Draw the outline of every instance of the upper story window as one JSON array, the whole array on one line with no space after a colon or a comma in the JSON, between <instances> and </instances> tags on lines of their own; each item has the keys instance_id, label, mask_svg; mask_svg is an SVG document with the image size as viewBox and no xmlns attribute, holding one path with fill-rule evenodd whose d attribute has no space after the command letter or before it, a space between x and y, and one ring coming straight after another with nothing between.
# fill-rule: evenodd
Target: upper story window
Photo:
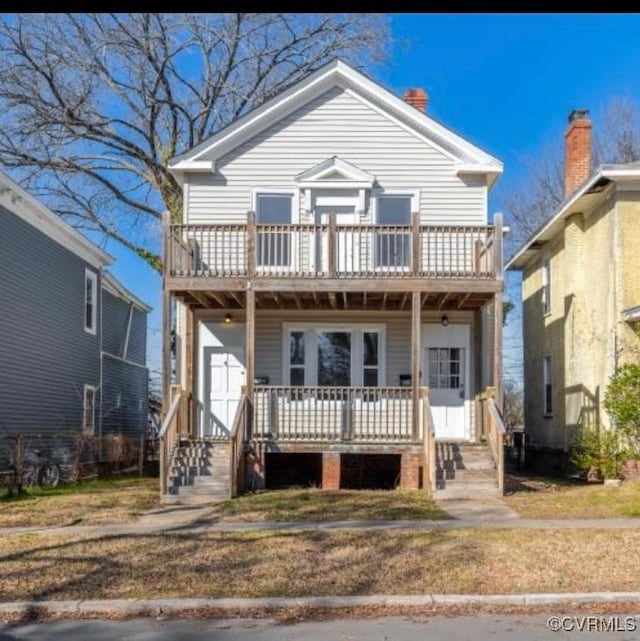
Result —
<instances>
[{"instance_id":1,"label":"upper story window","mask_svg":"<svg viewBox=\"0 0 640 641\"><path fill-rule=\"evenodd\" d=\"M411 243L411 233L382 233L377 234L375 249L375 267L409 267L411 259L410 253ZM381 195L376 198L376 224L381 225L410 225L411 221L412 202L413 198L410 194L399 194L395 195Z\"/></svg>"},{"instance_id":2,"label":"upper story window","mask_svg":"<svg viewBox=\"0 0 640 641\"><path fill-rule=\"evenodd\" d=\"M85 331L92 334L96 334L97 328L97 274L89 269L85 269L85 291L84 314L84 325Z\"/></svg>"},{"instance_id":3,"label":"upper story window","mask_svg":"<svg viewBox=\"0 0 640 641\"><path fill-rule=\"evenodd\" d=\"M551 265L549 257L543 259L542 266L542 309L543 315L549 314L551 311Z\"/></svg>"},{"instance_id":4,"label":"upper story window","mask_svg":"<svg viewBox=\"0 0 640 641\"><path fill-rule=\"evenodd\" d=\"M256 241L256 258L258 266L267 267L274 267L289 266L291 262L291 233L277 226L291 224L293 217L293 193L258 192L255 199L256 221L259 225L273 225L275 229L258 233Z\"/></svg>"}]
</instances>

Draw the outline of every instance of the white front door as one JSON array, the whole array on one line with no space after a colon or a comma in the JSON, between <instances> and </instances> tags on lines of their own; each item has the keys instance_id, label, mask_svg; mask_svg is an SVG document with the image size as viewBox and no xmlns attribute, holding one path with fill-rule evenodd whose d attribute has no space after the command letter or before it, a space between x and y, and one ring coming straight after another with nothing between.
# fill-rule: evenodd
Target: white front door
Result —
<instances>
[{"instance_id":1,"label":"white front door","mask_svg":"<svg viewBox=\"0 0 640 641\"><path fill-rule=\"evenodd\" d=\"M470 362L470 325L452 324L445 327L441 325L428 324L423 333L423 351L422 368L426 375L424 379L430 390L430 399L435 427L436 438L444 440L466 440L470 438L470 386L469 382Z\"/></svg>"},{"instance_id":2,"label":"white front door","mask_svg":"<svg viewBox=\"0 0 640 641\"><path fill-rule=\"evenodd\" d=\"M342 231L338 230L336 240L336 271L350 273L359 270L359 244L361 236L351 231ZM315 205L316 224L329 224L329 214L335 214L336 226L345 225L356 225L356 210L355 205ZM328 243L320 241L322 247L317 249L316 256L322 257L322 264L328 269Z\"/></svg>"},{"instance_id":3,"label":"white front door","mask_svg":"<svg viewBox=\"0 0 640 641\"><path fill-rule=\"evenodd\" d=\"M228 347L214 347L205 349L209 356L209 410L205 420L203 436L225 436L230 433L235 415L241 396L241 388L245 383L245 371L242 350Z\"/></svg>"}]
</instances>

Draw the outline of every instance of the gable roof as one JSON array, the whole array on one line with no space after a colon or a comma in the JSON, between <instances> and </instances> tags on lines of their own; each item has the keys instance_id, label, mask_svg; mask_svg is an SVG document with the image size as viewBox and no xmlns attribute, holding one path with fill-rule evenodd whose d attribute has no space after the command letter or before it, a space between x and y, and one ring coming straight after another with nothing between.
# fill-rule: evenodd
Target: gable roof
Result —
<instances>
[{"instance_id":1,"label":"gable roof","mask_svg":"<svg viewBox=\"0 0 640 641\"><path fill-rule=\"evenodd\" d=\"M336 86L353 91L361 97L379 107L388 117L397 119L416 133L423 136L449 155L459 166L458 173L483 173L488 175L491 185L502 172L503 166L500 161L438 122L433 118L410 105L390 91L344 62L336 59L246 114L186 152L169 160L169 169L178 175L184 172L210 172L215 170L215 160L310 101Z\"/></svg>"},{"instance_id":2,"label":"gable roof","mask_svg":"<svg viewBox=\"0 0 640 641\"><path fill-rule=\"evenodd\" d=\"M627 164L609 164L599 166L593 174L560 205L548 220L544 222L516 252L507 262L505 269L510 270L521 270L531 258L559 232L563 225L565 219L574 213L581 212L592 207L602 196L607 187L614 183L635 182L640 182L640 163L631 163Z\"/></svg>"},{"instance_id":3,"label":"gable roof","mask_svg":"<svg viewBox=\"0 0 640 641\"><path fill-rule=\"evenodd\" d=\"M98 269L114 262L114 258L89 240L17 183L0 170L0 202L11 212L90 264Z\"/></svg>"},{"instance_id":4,"label":"gable roof","mask_svg":"<svg viewBox=\"0 0 640 641\"><path fill-rule=\"evenodd\" d=\"M137 297L127 289L122 284L112 273L105 271L103 274L102 283L103 289L120 298L126 302L133 305L141 311L147 313L151 311L152 307Z\"/></svg>"}]
</instances>

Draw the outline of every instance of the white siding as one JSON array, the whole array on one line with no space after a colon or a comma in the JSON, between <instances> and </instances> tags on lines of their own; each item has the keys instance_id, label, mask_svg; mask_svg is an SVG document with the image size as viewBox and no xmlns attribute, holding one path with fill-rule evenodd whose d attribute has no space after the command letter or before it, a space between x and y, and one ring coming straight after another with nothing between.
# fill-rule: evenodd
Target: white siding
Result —
<instances>
[{"instance_id":1,"label":"white siding","mask_svg":"<svg viewBox=\"0 0 640 641\"><path fill-rule=\"evenodd\" d=\"M486 224L487 190L484 177L460 177L455 174L454 161L445 153L364 103L352 93L334 88L217 160L215 174L186 174L185 196L187 200L188 222L245 222L247 211L252 208L252 187L296 187L295 176L334 155L376 176L381 188L411 188L420 190L420 210L424 224Z\"/></svg>"}]
</instances>

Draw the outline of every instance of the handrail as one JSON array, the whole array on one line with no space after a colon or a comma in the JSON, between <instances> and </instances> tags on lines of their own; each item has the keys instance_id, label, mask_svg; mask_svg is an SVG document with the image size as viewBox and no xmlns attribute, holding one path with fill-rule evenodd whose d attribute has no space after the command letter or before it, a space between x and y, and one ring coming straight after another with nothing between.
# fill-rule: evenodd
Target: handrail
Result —
<instances>
[{"instance_id":1,"label":"handrail","mask_svg":"<svg viewBox=\"0 0 640 641\"><path fill-rule=\"evenodd\" d=\"M230 434L231 495L235 496L242 490L243 466L243 460L244 444L246 437L247 411L249 398L244 392L236 409L236 410Z\"/></svg>"},{"instance_id":2,"label":"handrail","mask_svg":"<svg viewBox=\"0 0 640 641\"><path fill-rule=\"evenodd\" d=\"M186 398L186 393L178 386L173 386L172 389L173 398L168 411L163 421L158 435L160 459L159 461L160 471L160 488L162 497L168 493L168 485L169 467L174 450L179 440L182 426L181 423L185 421L184 402Z\"/></svg>"},{"instance_id":3,"label":"handrail","mask_svg":"<svg viewBox=\"0 0 640 641\"><path fill-rule=\"evenodd\" d=\"M506 435L506 431L502 417L495 403L494 396L495 391L494 388L487 388L486 399L483 404L485 409L483 419L486 434L490 445L490 449L495 463L498 479L498 489L501 496L504 492L504 440Z\"/></svg>"},{"instance_id":4,"label":"handrail","mask_svg":"<svg viewBox=\"0 0 640 641\"><path fill-rule=\"evenodd\" d=\"M329 222L284 224L238 223L172 224L168 225L168 276L250 278L301 278L334 277L338 274L355 278L401 278L406 276L484 279L495 277L498 269L496 252L500 252L497 227L492 225L422 225L415 213L413 223L404 225L356 224L337 224L332 214Z\"/></svg>"},{"instance_id":5,"label":"handrail","mask_svg":"<svg viewBox=\"0 0 640 641\"><path fill-rule=\"evenodd\" d=\"M423 400L421 407L422 417L421 415L425 468L425 479L422 483L428 483L429 490L432 496L436 493L436 469L437 471L436 450L435 425L430 403L428 387L422 387L420 393Z\"/></svg>"}]
</instances>

